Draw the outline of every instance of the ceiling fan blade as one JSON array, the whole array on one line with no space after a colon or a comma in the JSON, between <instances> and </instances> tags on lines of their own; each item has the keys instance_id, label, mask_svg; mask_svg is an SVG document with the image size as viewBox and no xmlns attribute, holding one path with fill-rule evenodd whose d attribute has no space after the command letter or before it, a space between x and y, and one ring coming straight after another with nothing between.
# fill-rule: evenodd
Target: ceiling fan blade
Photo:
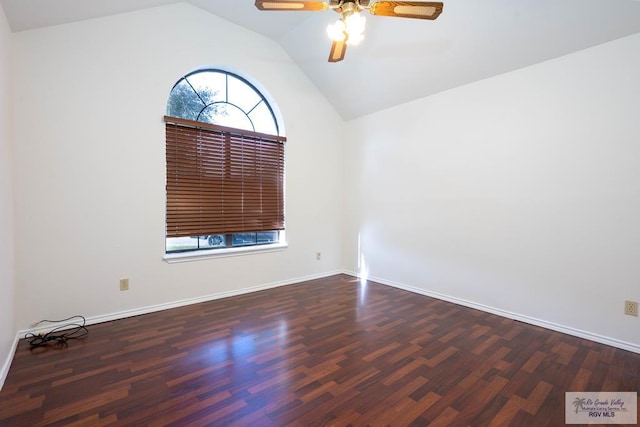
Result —
<instances>
[{"instance_id":1,"label":"ceiling fan blade","mask_svg":"<svg viewBox=\"0 0 640 427\"><path fill-rule=\"evenodd\" d=\"M401 17L434 20L442 13L443 7L443 3L439 2L424 2L402 1L379 1L373 3L370 7L371 14L381 16Z\"/></svg>"},{"instance_id":2,"label":"ceiling fan blade","mask_svg":"<svg viewBox=\"0 0 640 427\"><path fill-rule=\"evenodd\" d=\"M329 4L325 2L313 1L293 1L279 0L281 1L273 0L256 0L255 5L259 10L292 11L323 11L329 9Z\"/></svg>"},{"instance_id":3,"label":"ceiling fan blade","mask_svg":"<svg viewBox=\"0 0 640 427\"><path fill-rule=\"evenodd\" d=\"M341 41L333 41L328 61L331 62L338 62L343 60L345 56L347 46L346 44L346 40Z\"/></svg>"}]
</instances>

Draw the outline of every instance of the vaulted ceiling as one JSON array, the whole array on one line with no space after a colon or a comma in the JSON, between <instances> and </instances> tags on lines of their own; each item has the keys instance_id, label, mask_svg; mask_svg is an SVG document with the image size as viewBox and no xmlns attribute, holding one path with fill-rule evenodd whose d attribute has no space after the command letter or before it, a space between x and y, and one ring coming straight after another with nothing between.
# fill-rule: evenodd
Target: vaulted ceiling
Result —
<instances>
[{"instance_id":1,"label":"vaulted ceiling","mask_svg":"<svg viewBox=\"0 0 640 427\"><path fill-rule=\"evenodd\" d=\"M406 102L561 56L632 34L640 32L640 0L444 0L444 13L434 21L368 16L365 40L358 46L348 48L345 61L328 64L327 59L331 43L326 34L326 27L338 18L334 12L264 12L256 10L253 0L187 0L194 6L275 40L309 77L344 119L348 120ZM94 18L178 2L173 0L0 0L12 30L16 32Z\"/></svg>"}]
</instances>

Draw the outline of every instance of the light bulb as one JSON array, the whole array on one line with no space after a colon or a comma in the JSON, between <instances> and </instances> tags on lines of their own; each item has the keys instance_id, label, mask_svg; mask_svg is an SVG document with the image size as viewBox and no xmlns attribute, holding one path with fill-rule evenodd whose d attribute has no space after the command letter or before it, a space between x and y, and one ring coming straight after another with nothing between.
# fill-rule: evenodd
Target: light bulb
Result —
<instances>
[{"instance_id":1,"label":"light bulb","mask_svg":"<svg viewBox=\"0 0 640 427\"><path fill-rule=\"evenodd\" d=\"M345 30L345 23L340 19L332 25L327 26L327 33L329 37L334 41L339 42L344 41L346 37Z\"/></svg>"},{"instance_id":2,"label":"light bulb","mask_svg":"<svg viewBox=\"0 0 640 427\"><path fill-rule=\"evenodd\" d=\"M360 43L364 38L364 34L360 33L350 33L347 39L346 44L349 45L356 45Z\"/></svg>"},{"instance_id":3,"label":"light bulb","mask_svg":"<svg viewBox=\"0 0 640 427\"><path fill-rule=\"evenodd\" d=\"M346 17L345 22L346 28L346 32L350 35L356 33L360 34L364 32L366 22L366 18L358 13L354 13Z\"/></svg>"}]
</instances>

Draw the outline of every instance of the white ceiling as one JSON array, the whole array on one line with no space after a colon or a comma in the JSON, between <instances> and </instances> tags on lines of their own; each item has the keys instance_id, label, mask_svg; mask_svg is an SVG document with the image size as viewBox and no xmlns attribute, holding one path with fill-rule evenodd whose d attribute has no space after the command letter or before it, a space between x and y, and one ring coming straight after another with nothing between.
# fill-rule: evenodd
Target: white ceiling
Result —
<instances>
[{"instance_id":1,"label":"white ceiling","mask_svg":"<svg viewBox=\"0 0 640 427\"><path fill-rule=\"evenodd\" d=\"M187 0L197 7L271 38L280 44L326 97L344 119L350 119L492 76L511 71L622 37L640 32L640 0L444 0L444 13L434 21L368 16L365 40L360 46L348 48L345 61L338 63L327 63L330 44L324 28L338 17L334 12L262 12L255 9L254 0ZM178 2L174 0L0 0L12 30L16 32L110 15Z\"/></svg>"}]
</instances>

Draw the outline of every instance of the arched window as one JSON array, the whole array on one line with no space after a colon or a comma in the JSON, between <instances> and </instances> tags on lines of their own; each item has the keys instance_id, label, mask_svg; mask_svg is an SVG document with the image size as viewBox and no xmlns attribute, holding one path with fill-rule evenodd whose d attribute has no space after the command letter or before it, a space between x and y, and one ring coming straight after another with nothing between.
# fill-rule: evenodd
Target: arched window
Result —
<instances>
[{"instance_id":1,"label":"arched window","mask_svg":"<svg viewBox=\"0 0 640 427\"><path fill-rule=\"evenodd\" d=\"M223 70L207 69L193 72L180 78L172 89L167 102L166 127L167 194L166 253L278 244L282 240L284 228L284 146L286 138L279 135L279 127L272 107L256 87L240 76Z\"/></svg>"},{"instance_id":2,"label":"arched window","mask_svg":"<svg viewBox=\"0 0 640 427\"><path fill-rule=\"evenodd\" d=\"M180 79L174 86L169 96L167 107L167 115L191 120L273 135L279 135L278 123L271 107L265 98L252 84L242 77L226 71L208 69L193 72Z\"/></svg>"}]
</instances>

